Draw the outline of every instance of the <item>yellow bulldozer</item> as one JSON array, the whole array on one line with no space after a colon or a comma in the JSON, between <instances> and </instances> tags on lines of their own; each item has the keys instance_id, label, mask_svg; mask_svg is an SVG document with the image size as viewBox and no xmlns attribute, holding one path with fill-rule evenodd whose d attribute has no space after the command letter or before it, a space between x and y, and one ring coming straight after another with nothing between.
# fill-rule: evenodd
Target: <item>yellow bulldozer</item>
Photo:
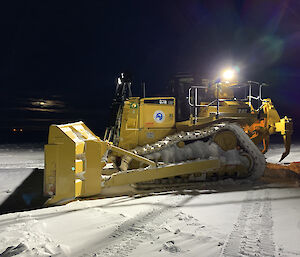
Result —
<instances>
[{"instance_id":1,"label":"yellow bulldozer","mask_svg":"<svg viewBox=\"0 0 300 257\"><path fill-rule=\"evenodd\" d=\"M99 138L82 122L50 126L48 143L45 148L44 194L49 197L47 205L59 204L76 198L93 196L101 194L102 189L108 187L131 184L139 186L156 186L163 183L173 184L185 182L211 181L228 178L244 178L257 179L263 175L266 165L264 154L268 149L270 135L280 133L283 137L285 145L285 151L282 155L281 160L289 154L291 141L292 127L292 119L285 117L281 119L270 98L262 98L262 89L266 84L249 81L243 84L233 80L233 71L226 71L223 77L214 81L202 80L196 84L191 76L181 73L172 80L169 87L171 95L159 97L145 97L145 93L140 97L133 97L131 91L131 77L122 72L116 83L116 93L112 105L112 120L107 128L103 139Z\"/></svg>"}]
</instances>

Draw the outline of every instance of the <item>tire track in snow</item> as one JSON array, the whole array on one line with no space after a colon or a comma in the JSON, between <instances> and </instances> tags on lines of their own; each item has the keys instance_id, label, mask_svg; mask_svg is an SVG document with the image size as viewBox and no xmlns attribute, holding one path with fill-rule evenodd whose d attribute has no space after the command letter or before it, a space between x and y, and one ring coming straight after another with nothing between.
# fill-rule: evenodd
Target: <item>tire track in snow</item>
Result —
<instances>
[{"instance_id":1,"label":"tire track in snow","mask_svg":"<svg viewBox=\"0 0 300 257\"><path fill-rule=\"evenodd\" d=\"M275 256L275 245L273 241L273 230L272 209L268 190L262 191L249 191L243 204L237 221L234 225L233 230L228 237L221 252L221 256L227 257L240 256L259 256L264 257L271 256Z\"/></svg>"},{"instance_id":2,"label":"tire track in snow","mask_svg":"<svg viewBox=\"0 0 300 257\"><path fill-rule=\"evenodd\" d=\"M131 252L141 243L145 242L147 240L152 240L156 237L155 232L159 226L165 222L168 218L175 214L174 213L173 209L186 202L190 200L193 196L187 197L189 198L183 197L185 198L180 197L173 200L168 199L168 204L164 207L157 207L153 208L147 212L141 214L126 221L118 226L116 230L103 242L99 245L99 249L92 252L80 255L82 257L95 257L102 256L100 257L109 256L122 257L129 256Z\"/></svg>"}]
</instances>

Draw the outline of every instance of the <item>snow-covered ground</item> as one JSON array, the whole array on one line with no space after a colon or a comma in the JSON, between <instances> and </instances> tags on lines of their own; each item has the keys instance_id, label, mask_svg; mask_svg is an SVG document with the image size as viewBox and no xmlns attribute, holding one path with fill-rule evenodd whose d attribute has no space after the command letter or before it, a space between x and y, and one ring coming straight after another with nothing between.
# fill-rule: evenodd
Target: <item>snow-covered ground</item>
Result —
<instances>
[{"instance_id":1,"label":"snow-covered ground","mask_svg":"<svg viewBox=\"0 0 300 257\"><path fill-rule=\"evenodd\" d=\"M269 148L269 150L265 155L267 159L268 162L273 163L278 163L279 160L283 152L285 151L284 146L283 144L271 144ZM295 161L300 161L300 144L292 144L291 147L290 154L281 162L286 163L287 161L287 163Z\"/></svg>"},{"instance_id":2,"label":"snow-covered ground","mask_svg":"<svg viewBox=\"0 0 300 257\"><path fill-rule=\"evenodd\" d=\"M300 190L299 183L259 184L253 185L249 183L238 184L230 182L212 185L206 190L197 189L135 195L94 200L78 201L61 206L0 215L0 256L131 256L135 257L144 256L300 256ZM7 146L0 146L0 202L2 202L31 171L33 167L43 168L43 153L42 148L35 146ZM278 162L283 149L275 144L267 155L268 161ZM300 161L300 145L293 145L291 154L285 161Z\"/></svg>"}]
</instances>

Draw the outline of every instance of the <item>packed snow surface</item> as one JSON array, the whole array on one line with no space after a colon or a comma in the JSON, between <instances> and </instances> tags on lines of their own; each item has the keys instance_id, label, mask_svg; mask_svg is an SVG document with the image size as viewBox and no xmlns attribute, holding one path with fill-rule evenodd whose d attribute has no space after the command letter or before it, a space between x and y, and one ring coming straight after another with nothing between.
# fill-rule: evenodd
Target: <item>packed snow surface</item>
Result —
<instances>
[{"instance_id":1,"label":"packed snow surface","mask_svg":"<svg viewBox=\"0 0 300 257\"><path fill-rule=\"evenodd\" d=\"M0 215L0 256L131 256L135 257L146 256L300 256L300 188L298 182L292 183L266 184L246 182L238 183L230 180L220 183L216 183L204 188L180 190L156 193L148 193L110 198L72 202L63 206L46 208ZM4 200L31 171L33 167L43 167L43 149L36 146L23 146L8 145L0 147L0 172L1 176L0 191L0 203ZM269 161L277 162L282 152L282 146L273 146L267 156ZM293 145L290 155L286 161L300 161L300 145Z\"/></svg>"}]
</instances>

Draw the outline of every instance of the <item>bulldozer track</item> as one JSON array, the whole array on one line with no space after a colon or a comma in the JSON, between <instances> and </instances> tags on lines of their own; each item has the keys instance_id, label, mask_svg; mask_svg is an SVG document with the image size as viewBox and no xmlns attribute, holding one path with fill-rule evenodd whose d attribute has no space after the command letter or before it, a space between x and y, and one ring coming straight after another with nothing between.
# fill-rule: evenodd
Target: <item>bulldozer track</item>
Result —
<instances>
[{"instance_id":1,"label":"bulldozer track","mask_svg":"<svg viewBox=\"0 0 300 257\"><path fill-rule=\"evenodd\" d=\"M236 136L240 147L251 156L253 160L253 164L249 174L250 179L256 180L263 175L265 169L266 163L264 155L260 151L240 126L234 123L222 122L205 128L200 130L196 130L191 132L181 132L167 137L153 144L135 148L131 151L136 154L148 157L156 153L160 154L164 150L176 144L181 141L185 141L200 140L209 137L213 137L217 132L224 131L228 130L233 132ZM138 187L140 188L151 185L149 184L157 185L164 184L163 180L158 180L160 181L152 182L138 183ZM173 182L171 178L167 184L171 184L181 182L189 182L186 180L196 181L191 177L181 181L174 181Z\"/></svg>"},{"instance_id":2,"label":"bulldozer track","mask_svg":"<svg viewBox=\"0 0 300 257\"><path fill-rule=\"evenodd\" d=\"M263 194L259 191L249 191L243 204L237 221L234 225L233 231L229 235L225 243L221 253L221 257L246 256L257 256L255 257L275 256L275 245L273 241L273 232L272 209L268 191L265 190Z\"/></svg>"}]
</instances>

